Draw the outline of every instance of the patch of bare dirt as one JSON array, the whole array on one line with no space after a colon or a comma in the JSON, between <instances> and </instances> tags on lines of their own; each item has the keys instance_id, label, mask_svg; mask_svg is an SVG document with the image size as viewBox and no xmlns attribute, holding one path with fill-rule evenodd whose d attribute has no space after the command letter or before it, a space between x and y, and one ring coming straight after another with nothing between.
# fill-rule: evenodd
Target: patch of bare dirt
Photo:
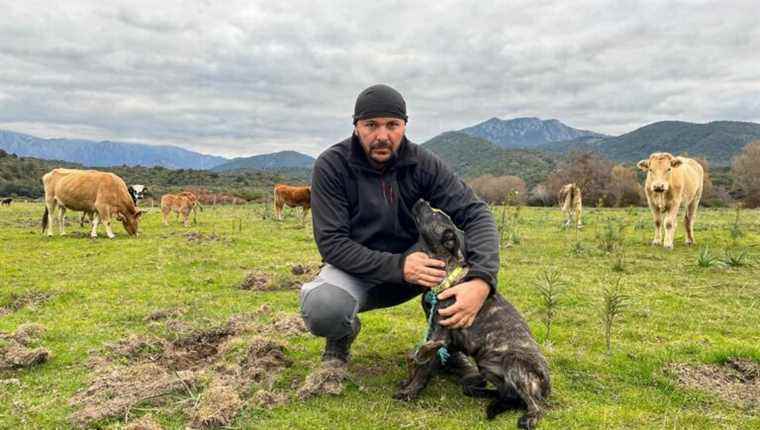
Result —
<instances>
[{"instance_id":1,"label":"patch of bare dirt","mask_svg":"<svg viewBox=\"0 0 760 430\"><path fill-rule=\"evenodd\" d=\"M223 240L221 239L223 238L215 234L206 234L199 232L190 232L183 235L189 242L194 242L198 243L205 242L211 242Z\"/></svg>"},{"instance_id":2,"label":"patch of bare dirt","mask_svg":"<svg viewBox=\"0 0 760 430\"><path fill-rule=\"evenodd\" d=\"M177 320L166 320L165 325L167 333L163 336L146 335L134 336L106 345L101 354L92 359L93 377L89 387L77 393L69 402L76 409L69 419L75 427L85 427L95 425L104 420L128 415L131 408L140 405L157 405L168 401L190 405L185 412L194 427L209 428L229 425L254 392L272 389L284 369L292 364L286 353L286 345L279 340L255 334L272 332L273 322L263 323L256 320L255 314L234 316L222 325L199 329ZM273 395L272 405L282 400ZM266 308L267 317L272 310Z\"/></svg>"},{"instance_id":3,"label":"patch of bare dirt","mask_svg":"<svg viewBox=\"0 0 760 430\"><path fill-rule=\"evenodd\" d=\"M271 281L271 276L265 273L257 271L253 271L248 273L243 281L239 286L240 289L247 290L251 290L260 291L267 290L271 289L272 282Z\"/></svg>"},{"instance_id":4,"label":"patch of bare dirt","mask_svg":"<svg viewBox=\"0 0 760 430\"><path fill-rule=\"evenodd\" d=\"M344 389L344 383L348 378L347 366L338 363L334 359L335 363L329 361L313 371L307 377L304 383L299 389L296 396L301 400L305 400L317 395L327 394L338 395L342 393Z\"/></svg>"},{"instance_id":5,"label":"patch of bare dirt","mask_svg":"<svg viewBox=\"0 0 760 430\"><path fill-rule=\"evenodd\" d=\"M26 307L33 311L36 306L49 300L53 296L50 293L37 291L31 291L20 294L11 293L8 299L4 304L0 305L0 317L14 312Z\"/></svg>"},{"instance_id":6,"label":"patch of bare dirt","mask_svg":"<svg viewBox=\"0 0 760 430\"><path fill-rule=\"evenodd\" d=\"M253 396L252 401L255 406L265 409L270 409L288 403L289 399L287 393L279 391L259 390Z\"/></svg>"},{"instance_id":7,"label":"patch of bare dirt","mask_svg":"<svg viewBox=\"0 0 760 430\"><path fill-rule=\"evenodd\" d=\"M285 336L296 336L304 334L308 332L302 317L298 314L278 314L274 319L272 323L272 328L278 333Z\"/></svg>"},{"instance_id":8,"label":"patch of bare dirt","mask_svg":"<svg viewBox=\"0 0 760 430\"><path fill-rule=\"evenodd\" d=\"M34 366L43 363L49 359L50 355L49 351L44 347L31 348L33 342L37 341L44 331L44 327L38 324L30 323L19 326L15 332L9 334L5 333L0 333L0 370L15 369Z\"/></svg>"},{"instance_id":9,"label":"patch of bare dirt","mask_svg":"<svg viewBox=\"0 0 760 430\"><path fill-rule=\"evenodd\" d=\"M317 267L311 265L303 264L295 264L291 266L291 274L298 276L302 276L307 274L316 273Z\"/></svg>"},{"instance_id":10,"label":"patch of bare dirt","mask_svg":"<svg viewBox=\"0 0 760 430\"><path fill-rule=\"evenodd\" d=\"M170 308L166 309L160 309L152 312L143 319L146 321L159 321L169 319L175 319L180 317L185 314L186 310L182 308Z\"/></svg>"},{"instance_id":11,"label":"patch of bare dirt","mask_svg":"<svg viewBox=\"0 0 760 430\"><path fill-rule=\"evenodd\" d=\"M132 421L126 425L125 430L163 430L160 424L149 414L143 416L136 420Z\"/></svg>"},{"instance_id":12,"label":"patch of bare dirt","mask_svg":"<svg viewBox=\"0 0 760 430\"><path fill-rule=\"evenodd\" d=\"M697 366L675 363L666 367L667 371L674 376L679 384L690 388L713 393L725 401L738 404L745 407L754 408L760 406L760 364L749 359L732 358L723 364L708 364Z\"/></svg>"}]
</instances>

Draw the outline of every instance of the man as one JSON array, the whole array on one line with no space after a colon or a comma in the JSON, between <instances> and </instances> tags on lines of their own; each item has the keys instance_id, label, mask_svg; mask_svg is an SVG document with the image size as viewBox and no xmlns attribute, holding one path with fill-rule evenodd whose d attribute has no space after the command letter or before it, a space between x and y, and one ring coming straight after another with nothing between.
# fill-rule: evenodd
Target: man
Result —
<instances>
[{"instance_id":1,"label":"man","mask_svg":"<svg viewBox=\"0 0 760 430\"><path fill-rule=\"evenodd\" d=\"M375 85L364 90L357 98L353 117L354 131L351 137L329 148L318 157L313 169L311 202L315 239L325 264L316 279L303 285L301 292L301 311L306 325L314 335L326 338L323 365L345 367L349 359L350 346L359 333L360 323L357 313L397 305L416 297L445 279L445 263L413 250L419 236L410 212L414 204L420 197L450 215L457 226L465 231L467 242L467 260L471 268L464 282L441 293L439 299L454 297L457 303L439 311L444 318L440 323L455 329L470 326L486 298L496 287L499 264L497 228L487 206L436 156L408 140L405 135L407 119L405 102L400 93L387 85ZM447 360L447 369L465 379L478 377L477 370L460 352Z\"/></svg>"}]
</instances>

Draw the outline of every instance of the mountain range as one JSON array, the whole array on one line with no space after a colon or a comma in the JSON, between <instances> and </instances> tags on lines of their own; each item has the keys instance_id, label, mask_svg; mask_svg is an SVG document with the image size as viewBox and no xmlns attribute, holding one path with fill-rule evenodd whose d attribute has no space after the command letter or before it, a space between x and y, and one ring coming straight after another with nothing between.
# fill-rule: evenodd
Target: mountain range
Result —
<instances>
[{"instance_id":1,"label":"mountain range","mask_svg":"<svg viewBox=\"0 0 760 430\"><path fill-rule=\"evenodd\" d=\"M460 130L462 133L487 140L505 149L533 149L547 143L565 141L586 137L603 138L608 136L596 132L572 128L555 119L542 120L534 117L517 118L505 120L494 117L473 126Z\"/></svg>"}]
</instances>

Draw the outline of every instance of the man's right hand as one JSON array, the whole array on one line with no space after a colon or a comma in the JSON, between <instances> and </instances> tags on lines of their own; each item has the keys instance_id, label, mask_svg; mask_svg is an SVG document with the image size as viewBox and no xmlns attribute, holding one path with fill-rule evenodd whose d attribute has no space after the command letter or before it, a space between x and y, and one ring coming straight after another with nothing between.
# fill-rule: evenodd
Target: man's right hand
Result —
<instances>
[{"instance_id":1,"label":"man's right hand","mask_svg":"<svg viewBox=\"0 0 760 430\"><path fill-rule=\"evenodd\" d=\"M447 264L443 261L431 258L425 252L415 252L410 254L405 258L403 270L404 280L409 283L419 285L430 288L437 286L444 280L447 275L444 269Z\"/></svg>"}]
</instances>

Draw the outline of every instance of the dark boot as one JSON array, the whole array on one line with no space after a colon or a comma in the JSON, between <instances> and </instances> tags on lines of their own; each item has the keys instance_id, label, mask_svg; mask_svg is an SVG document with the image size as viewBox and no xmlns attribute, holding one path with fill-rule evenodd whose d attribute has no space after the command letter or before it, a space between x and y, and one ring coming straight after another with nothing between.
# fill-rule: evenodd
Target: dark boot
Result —
<instances>
[{"instance_id":1,"label":"dark boot","mask_svg":"<svg viewBox=\"0 0 760 430\"><path fill-rule=\"evenodd\" d=\"M351 345L358 335L361 328L361 324L358 316L355 315L352 326L352 334L340 338L334 339L327 338L326 343L325 350L322 356L323 363L337 360L340 364L345 365L348 363L350 356L350 349Z\"/></svg>"}]
</instances>

